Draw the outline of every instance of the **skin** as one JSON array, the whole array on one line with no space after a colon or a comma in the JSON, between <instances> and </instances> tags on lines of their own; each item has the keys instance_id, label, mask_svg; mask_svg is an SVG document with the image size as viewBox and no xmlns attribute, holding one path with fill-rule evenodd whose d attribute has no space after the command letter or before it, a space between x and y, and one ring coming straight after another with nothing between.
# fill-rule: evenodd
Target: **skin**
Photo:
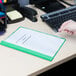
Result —
<instances>
[{"instance_id":1,"label":"skin","mask_svg":"<svg viewBox=\"0 0 76 76\"><path fill-rule=\"evenodd\" d=\"M64 22L61 26L58 31L61 32L63 31L66 32L71 35L76 34L76 22L72 20L67 20L69 21Z\"/></svg>"}]
</instances>

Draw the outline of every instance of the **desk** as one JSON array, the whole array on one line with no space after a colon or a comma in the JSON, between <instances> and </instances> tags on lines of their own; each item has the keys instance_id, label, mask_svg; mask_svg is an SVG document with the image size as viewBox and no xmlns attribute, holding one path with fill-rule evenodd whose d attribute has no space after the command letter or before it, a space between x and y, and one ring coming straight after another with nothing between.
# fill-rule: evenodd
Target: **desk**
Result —
<instances>
[{"instance_id":1,"label":"desk","mask_svg":"<svg viewBox=\"0 0 76 76\"><path fill-rule=\"evenodd\" d=\"M26 18L25 19L25 20L18 23L13 24L9 24L7 27L7 30L5 34L1 36L0 37L0 41L6 38L14 31L20 26L21 26L37 30L43 32L50 34L56 35L61 37L66 38L66 42L65 43L55 57L51 62L37 57L21 52L7 47L3 46L0 45L0 76L36 76L36 75L48 70L53 68L75 57L76 57L76 36L71 36L61 33L55 32L45 23L41 21L40 16L40 15L44 13L45 12L40 11L42 10L36 9L38 12L38 17L37 15L38 20L39 21L34 23L30 21Z\"/></svg>"}]
</instances>

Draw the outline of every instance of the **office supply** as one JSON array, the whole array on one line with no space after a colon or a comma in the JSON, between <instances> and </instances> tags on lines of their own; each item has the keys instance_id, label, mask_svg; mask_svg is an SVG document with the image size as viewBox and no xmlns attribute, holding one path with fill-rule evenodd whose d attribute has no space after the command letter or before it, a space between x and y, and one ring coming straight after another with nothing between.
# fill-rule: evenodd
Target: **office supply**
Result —
<instances>
[{"instance_id":1,"label":"office supply","mask_svg":"<svg viewBox=\"0 0 76 76\"><path fill-rule=\"evenodd\" d=\"M22 14L21 14L16 10L12 10L14 11L7 12L8 19L8 23L12 23L21 21L21 18L23 21L23 17Z\"/></svg>"},{"instance_id":2,"label":"office supply","mask_svg":"<svg viewBox=\"0 0 76 76\"><path fill-rule=\"evenodd\" d=\"M11 12L7 12L8 17L12 20L20 18L22 18L22 15L17 11L15 10Z\"/></svg>"},{"instance_id":3,"label":"office supply","mask_svg":"<svg viewBox=\"0 0 76 76\"><path fill-rule=\"evenodd\" d=\"M7 22L8 24L13 23L19 22L23 20L24 20L24 18L22 14L14 8L15 5L19 5L18 2L18 0L8 0L5 4L6 8L7 20Z\"/></svg>"},{"instance_id":4,"label":"office supply","mask_svg":"<svg viewBox=\"0 0 76 76\"><path fill-rule=\"evenodd\" d=\"M23 17L27 17L29 19L33 22L37 22L37 16L36 18L37 14L37 11L32 8L25 6L27 7L23 6L19 6L15 5L15 9L19 11L23 16Z\"/></svg>"},{"instance_id":5,"label":"office supply","mask_svg":"<svg viewBox=\"0 0 76 76\"><path fill-rule=\"evenodd\" d=\"M6 15L6 11L4 6L2 0L0 2L0 35L4 34L4 33L6 30L7 24Z\"/></svg>"},{"instance_id":6,"label":"office supply","mask_svg":"<svg viewBox=\"0 0 76 76\"><path fill-rule=\"evenodd\" d=\"M30 4L34 4L35 6L36 7L46 12L47 13L59 10L65 8L65 6L61 4L58 0L30 0Z\"/></svg>"},{"instance_id":7,"label":"office supply","mask_svg":"<svg viewBox=\"0 0 76 76\"><path fill-rule=\"evenodd\" d=\"M25 7L26 6L22 7L17 6L15 7L17 11L18 10L23 16L23 17L27 17L29 19L33 22L37 22L37 18L36 17L37 13L36 10L32 9L33 8Z\"/></svg>"},{"instance_id":8,"label":"office supply","mask_svg":"<svg viewBox=\"0 0 76 76\"><path fill-rule=\"evenodd\" d=\"M64 44L65 40L66 39L62 38L52 35L47 34L37 31L22 27L19 27L16 31L9 36L6 40L2 41L1 40L1 45L2 45L15 49L26 53L31 54L38 57L51 61L55 56L62 46Z\"/></svg>"},{"instance_id":9,"label":"office supply","mask_svg":"<svg viewBox=\"0 0 76 76\"><path fill-rule=\"evenodd\" d=\"M55 30L58 31L58 30L63 22L67 21L67 20L71 19L75 21L76 21L76 6L72 6L68 8L67 8L54 12L53 12L47 14L41 15L41 19L45 22Z\"/></svg>"}]
</instances>

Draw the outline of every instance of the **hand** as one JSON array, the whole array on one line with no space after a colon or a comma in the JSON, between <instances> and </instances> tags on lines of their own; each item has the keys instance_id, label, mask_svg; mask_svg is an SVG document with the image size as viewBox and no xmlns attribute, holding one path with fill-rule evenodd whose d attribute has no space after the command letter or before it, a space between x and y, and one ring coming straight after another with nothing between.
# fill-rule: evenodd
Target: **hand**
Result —
<instances>
[{"instance_id":1,"label":"hand","mask_svg":"<svg viewBox=\"0 0 76 76\"><path fill-rule=\"evenodd\" d=\"M69 34L74 35L72 34L76 34L76 22L72 20L67 20L69 21L64 22L61 26L58 31L60 32L64 31L68 33Z\"/></svg>"}]
</instances>

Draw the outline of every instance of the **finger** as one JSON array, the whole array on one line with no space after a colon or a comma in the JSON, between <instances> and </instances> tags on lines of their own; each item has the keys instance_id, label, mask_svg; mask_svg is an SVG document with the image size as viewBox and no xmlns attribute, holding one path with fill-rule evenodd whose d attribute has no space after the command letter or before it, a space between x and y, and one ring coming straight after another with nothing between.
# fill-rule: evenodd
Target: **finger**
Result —
<instances>
[{"instance_id":1,"label":"finger","mask_svg":"<svg viewBox=\"0 0 76 76\"><path fill-rule=\"evenodd\" d=\"M70 31L67 29L62 30L68 32Z\"/></svg>"},{"instance_id":2,"label":"finger","mask_svg":"<svg viewBox=\"0 0 76 76\"><path fill-rule=\"evenodd\" d=\"M76 34L76 30L75 32L72 33L75 34Z\"/></svg>"},{"instance_id":3,"label":"finger","mask_svg":"<svg viewBox=\"0 0 76 76\"><path fill-rule=\"evenodd\" d=\"M75 32L65 29L63 30L69 34L69 35L73 35L74 33Z\"/></svg>"},{"instance_id":4,"label":"finger","mask_svg":"<svg viewBox=\"0 0 76 76\"><path fill-rule=\"evenodd\" d=\"M62 29L69 24L67 23L69 23L73 20L69 20L65 22L61 25L61 26L58 31L60 32L64 30Z\"/></svg>"},{"instance_id":5,"label":"finger","mask_svg":"<svg viewBox=\"0 0 76 76\"><path fill-rule=\"evenodd\" d=\"M73 31L69 31L68 33L69 35L73 35L75 33Z\"/></svg>"}]
</instances>

